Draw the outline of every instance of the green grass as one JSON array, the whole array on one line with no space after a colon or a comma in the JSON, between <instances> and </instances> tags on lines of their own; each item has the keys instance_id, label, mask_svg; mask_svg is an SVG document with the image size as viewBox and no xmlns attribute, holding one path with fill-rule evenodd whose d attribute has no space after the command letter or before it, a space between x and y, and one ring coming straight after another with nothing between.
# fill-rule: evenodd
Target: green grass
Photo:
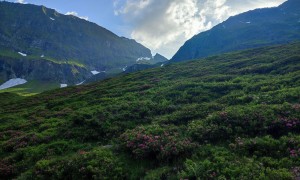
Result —
<instances>
[{"instance_id":1,"label":"green grass","mask_svg":"<svg viewBox=\"0 0 300 180\"><path fill-rule=\"evenodd\" d=\"M9 179L43 179L47 178L58 179L195 179L294 179L299 176L300 170L299 152L300 142L300 43L289 44L289 45L269 47L236 52L177 64L170 64L162 67L116 77L92 84L53 90L29 97L12 96L12 100L3 95L4 103L0 104L0 178Z\"/></svg>"}]
</instances>

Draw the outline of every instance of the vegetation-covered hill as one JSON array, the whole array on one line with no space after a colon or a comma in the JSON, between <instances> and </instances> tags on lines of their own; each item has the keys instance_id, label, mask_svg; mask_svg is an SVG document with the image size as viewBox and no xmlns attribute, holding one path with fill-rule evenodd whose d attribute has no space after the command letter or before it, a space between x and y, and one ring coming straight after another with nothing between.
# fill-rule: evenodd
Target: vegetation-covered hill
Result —
<instances>
[{"instance_id":1,"label":"vegetation-covered hill","mask_svg":"<svg viewBox=\"0 0 300 180\"><path fill-rule=\"evenodd\" d=\"M0 2L0 83L9 79L17 77L29 80L50 80L68 84L73 84L81 82L91 76L91 70L103 71L113 69L119 69L136 63L136 60L141 57L152 57L150 50L133 40L118 36L114 34L106 29L95 24L71 15L66 16L46 7L27 4L23 4L4 2ZM76 70L68 71L72 68ZM45 73L39 72L40 70Z\"/></svg>"},{"instance_id":2,"label":"vegetation-covered hill","mask_svg":"<svg viewBox=\"0 0 300 180\"><path fill-rule=\"evenodd\" d=\"M258 9L240 14L232 17L222 23L219 24L210 30L196 35L185 43L174 56L171 60L177 62L187 60L200 58L233 51L278 44L283 44L297 40L300 40L300 0L289 0L278 7L270 8Z\"/></svg>"},{"instance_id":3,"label":"vegetation-covered hill","mask_svg":"<svg viewBox=\"0 0 300 180\"><path fill-rule=\"evenodd\" d=\"M27 98L15 96L8 98L9 94L0 96L0 178L5 179L17 178L24 179L172 179L298 179L300 175L300 42L287 45L261 48L211 57L201 60L169 65L105 80L99 83L51 91Z\"/></svg>"}]
</instances>

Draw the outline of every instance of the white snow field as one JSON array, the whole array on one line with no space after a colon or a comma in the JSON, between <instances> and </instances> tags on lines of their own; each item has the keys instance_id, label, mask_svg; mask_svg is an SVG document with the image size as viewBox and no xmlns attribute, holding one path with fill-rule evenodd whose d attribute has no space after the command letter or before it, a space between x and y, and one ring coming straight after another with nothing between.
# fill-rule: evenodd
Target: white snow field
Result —
<instances>
[{"instance_id":1,"label":"white snow field","mask_svg":"<svg viewBox=\"0 0 300 180\"><path fill-rule=\"evenodd\" d=\"M67 84L60 84L60 88L64 88L68 86Z\"/></svg>"},{"instance_id":2,"label":"white snow field","mask_svg":"<svg viewBox=\"0 0 300 180\"><path fill-rule=\"evenodd\" d=\"M95 70L90 72L94 75L100 74L99 73L101 72L99 72Z\"/></svg>"},{"instance_id":3,"label":"white snow field","mask_svg":"<svg viewBox=\"0 0 300 180\"><path fill-rule=\"evenodd\" d=\"M11 79L7 81L0 86L0 90L1 90L13 87L19 85L27 83L28 82L24 79L18 78L13 78L15 79Z\"/></svg>"}]
</instances>

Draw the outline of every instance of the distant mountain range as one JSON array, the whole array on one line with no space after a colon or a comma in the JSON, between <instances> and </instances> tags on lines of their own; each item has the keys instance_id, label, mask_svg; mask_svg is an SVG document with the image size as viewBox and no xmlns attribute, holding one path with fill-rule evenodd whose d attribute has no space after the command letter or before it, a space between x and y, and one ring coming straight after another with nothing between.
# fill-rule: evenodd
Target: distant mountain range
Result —
<instances>
[{"instance_id":1,"label":"distant mountain range","mask_svg":"<svg viewBox=\"0 0 300 180\"><path fill-rule=\"evenodd\" d=\"M122 74L126 74L140 71L152 68L161 67L162 67L167 64L169 64L169 60L163 56L159 54L156 54L152 59L148 58L140 58L137 62L136 64L132 65L122 69L123 70ZM88 84L94 82L100 81L111 77L115 76L115 74L108 74L104 72L101 72L84 81L83 84Z\"/></svg>"},{"instance_id":2,"label":"distant mountain range","mask_svg":"<svg viewBox=\"0 0 300 180\"><path fill-rule=\"evenodd\" d=\"M104 28L92 23L74 16L61 14L52 9L41 6L4 2L0 2L0 84L12 78L24 78L27 80L34 80L53 81L68 84L73 84L80 83L94 75L90 71L105 72L113 71L116 72L123 72L123 69L137 63L142 59L146 59L152 63L156 63L156 59L152 57L151 51L147 48L133 40L118 36Z\"/></svg>"},{"instance_id":3,"label":"distant mountain range","mask_svg":"<svg viewBox=\"0 0 300 180\"><path fill-rule=\"evenodd\" d=\"M300 0L289 0L278 7L270 8L258 9L241 14L230 18L226 21L205 32L198 34L186 42L173 57L171 60L174 62L199 58L232 51L278 44L284 44L290 42L300 40Z\"/></svg>"}]
</instances>

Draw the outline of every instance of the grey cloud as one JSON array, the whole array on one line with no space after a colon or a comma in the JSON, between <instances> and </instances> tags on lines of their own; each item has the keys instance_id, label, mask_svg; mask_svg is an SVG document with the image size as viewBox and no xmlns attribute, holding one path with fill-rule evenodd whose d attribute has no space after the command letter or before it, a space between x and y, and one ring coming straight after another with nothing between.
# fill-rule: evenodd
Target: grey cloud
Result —
<instances>
[{"instance_id":1,"label":"grey cloud","mask_svg":"<svg viewBox=\"0 0 300 180\"><path fill-rule=\"evenodd\" d=\"M236 14L253 9L258 8L274 6L279 5L286 0L203 0L126 0L125 3L119 0L114 0L115 10L115 14L122 17L132 28L131 37L148 47L154 52L160 53L170 58L183 44L187 40L196 34L200 33L225 20L229 17Z\"/></svg>"}]
</instances>

